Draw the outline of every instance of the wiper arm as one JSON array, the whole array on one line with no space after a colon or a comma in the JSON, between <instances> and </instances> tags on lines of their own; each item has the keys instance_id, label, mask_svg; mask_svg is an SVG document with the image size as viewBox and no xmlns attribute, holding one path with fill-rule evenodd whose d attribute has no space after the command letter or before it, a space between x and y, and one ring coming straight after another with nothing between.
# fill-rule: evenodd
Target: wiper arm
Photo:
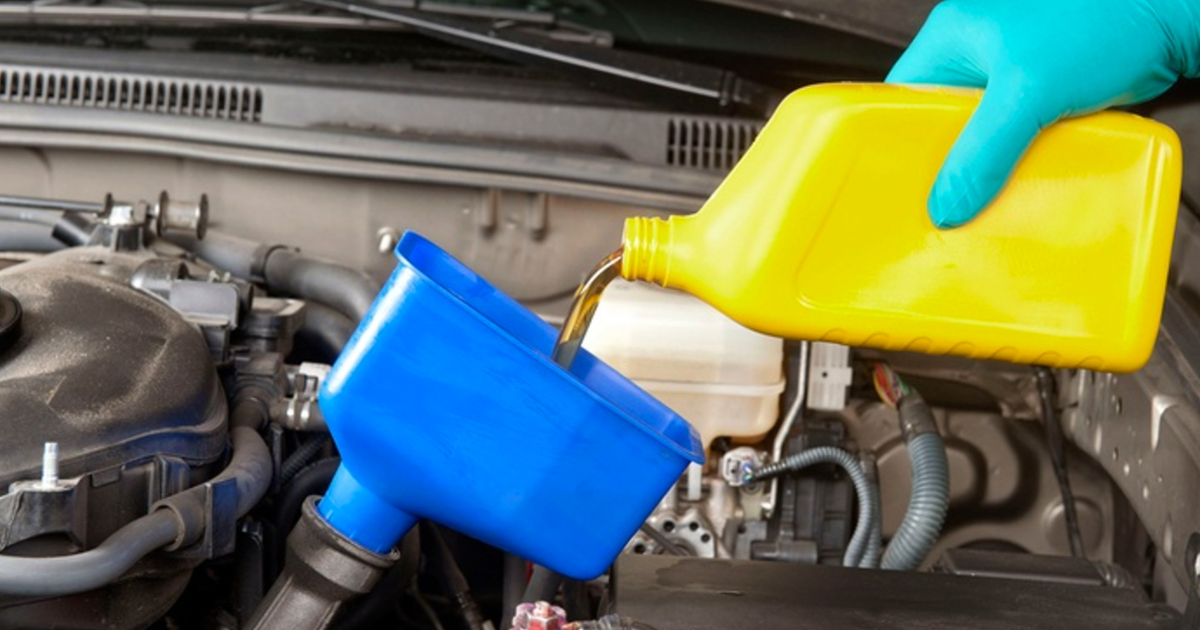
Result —
<instances>
[{"instance_id":1,"label":"wiper arm","mask_svg":"<svg viewBox=\"0 0 1200 630\"><path fill-rule=\"evenodd\" d=\"M682 109L717 113L768 116L782 96L774 90L739 77L730 71L637 53L550 40L515 32L500 33L493 29L450 18L434 17L413 11L368 5L340 0L299 0L303 3L405 25L422 34L513 62L562 72L593 87Z\"/></svg>"}]
</instances>

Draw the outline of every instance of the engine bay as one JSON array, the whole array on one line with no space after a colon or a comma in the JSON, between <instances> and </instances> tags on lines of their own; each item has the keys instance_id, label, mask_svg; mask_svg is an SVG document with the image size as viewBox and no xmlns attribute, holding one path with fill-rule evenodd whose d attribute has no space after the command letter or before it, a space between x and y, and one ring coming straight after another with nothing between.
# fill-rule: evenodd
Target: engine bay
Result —
<instances>
[{"instance_id":1,"label":"engine bay","mask_svg":"<svg viewBox=\"0 0 1200 630\"><path fill-rule=\"evenodd\" d=\"M719 107L562 77L544 66L468 52L384 20L295 5L66 3L0 5L0 336L0 396L8 425L0 465L0 628L142 629L333 628L699 630L736 627L1172 628L1197 625L1200 503L1200 322L1195 179L1186 169L1161 328L1149 364L1123 375L793 341L752 333L695 298L625 282L609 286L583 348L694 427L702 458L661 489L623 469L639 447L629 440L564 454L528 443L481 455L469 448L503 410L465 390L439 414L426 400L439 374L490 375L482 357L410 360L403 375L363 386L379 414L363 424L439 426L441 442L400 441L416 454L388 452L396 444L332 436L319 395L357 331L393 276L406 234L419 233L551 329L564 325L572 295L590 265L612 251L629 216L667 217L695 212L763 129L762 93L747 88ZM828 80L879 79L927 5L878 10L860 22L836 4L786 19L717 2L673 11L682 23L735 23L763 41L730 44L706 31L681 45L649 8L636 46L619 26L587 23L588 2L561 12L476 6L399 7L434 20L468 18L502 35L586 47L607 63L606 51L664 52L663 60L712 63L776 89ZM323 527L319 498L345 485L343 462L366 452L379 463L388 492L420 494L425 511L394 549L348 545ZM631 504L653 494L645 517L595 579L564 578L522 555L482 539L509 517L555 553L595 558L591 529L620 516L583 479L595 467L622 481ZM492 456L570 497L572 515L524 504L507 511L501 479L458 478L477 498L462 506L451 481L432 482L429 463ZM1195 97L1183 90L1143 113L1175 127L1187 153L1198 140ZM420 357L421 331L411 330L395 361ZM514 392L542 387L505 372Z\"/></svg>"},{"instance_id":2,"label":"engine bay","mask_svg":"<svg viewBox=\"0 0 1200 630\"><path fill-rule=\"evenodd\" d=\"M609 618L668 628L724 627L747 617L783 623L794 615L816 614L830 624L846 623L833 610L890 612L885 601L786 597L781 590L909 593L898 617L1058 627L1053 617L980 618L972 603L1071 598L1080 609L1054 608L1081 623L1174 625L1180 617L1166 603L1176 572L1138 518L1143 513L1084 449L1094 449L1124 471L1119 448L1086 432L1088 425L1114 426L1093 391L1112 392L1119 378L1074 370L1051 373L1013 365L783 341L740 330L694 299L632 285L615 287L600 312L587 347L695 421L708 452L705 465L691 465L626 545L620 560L599 580L555 582L540 598L560 603L562 622ZM381 285L369 275L301 253L208 229L217 207L163 193L152 202L67 205L50 199L6 198L6 204L40 216L57 236L78 245L42 254L7 255L0 277L5 291L3 394L19 425L7 443L4 554L52 563L73 562L70 580L52 569L45 579L0 574L5 627L234 627L246 623L286 564L285 541L305 510L305 497L323 492L339 466L338 448L330 439L315 392ZM378 585L348 606L336 627L461 624L479 628L503 626L527 590L528 563L430 522L411 532ZM914 499L912 424L896 390L921 392L924 422L944 441L946 522L911 559L882 559L886 571L836 568L880 565L881 548L852 550L859 526L894 542ZM127 565L92 573L80 559L132 538L146 543ZM1074 514L1067 516L1046 421L1047 410L1067 433L1058 435ZM746 471L823 448L846 458L806 462L752 479ZM911 604L962 588L953 606ZM697 340L685 354L664 326ZM173 525L142 528L146 521L168 513ZM914 582L915 570L939 574ZM532 611L519 623L542 623Z\"/></svg>"}]
</instances>

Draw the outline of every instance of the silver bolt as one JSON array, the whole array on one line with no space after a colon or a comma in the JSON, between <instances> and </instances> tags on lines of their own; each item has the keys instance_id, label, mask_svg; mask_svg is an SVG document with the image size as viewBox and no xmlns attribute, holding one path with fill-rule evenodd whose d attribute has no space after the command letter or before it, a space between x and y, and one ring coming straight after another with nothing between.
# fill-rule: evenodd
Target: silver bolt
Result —
<instances>
[{"instance_id":1,"label":"silver bolt","mask_svg":"<svg viewBox=\"0 0 1200 630\"><path fill-rule=\"evenodd\" d=\"M109 225L121 227L133 225L137 223L134 213L134 206L125 204L116 204L112 206L108 220Z\"/></svg>"},{"instance_id":2,"label":"silver bolt","mask_svg":"<svg viewBox=\"0 0 1200 630\"><path fill-rule=\"evenodd\" d=\"M43 456L41 485L44 487L53 487L58 485L58 444L55 442L46 442L44 445Z\"/></svg>"},{"instance_id":3,"label":"silver bolt","mask_svg":"<svg viewBox=\"0 0 1200 630\"><path fill-rule=\"evenodd\" d=\"M389 227L385 227L378 230L377 234L378 242L378 252L385 255L391 253L399 242L399 232L395 228Z\"/></svg>"}]
</instances>

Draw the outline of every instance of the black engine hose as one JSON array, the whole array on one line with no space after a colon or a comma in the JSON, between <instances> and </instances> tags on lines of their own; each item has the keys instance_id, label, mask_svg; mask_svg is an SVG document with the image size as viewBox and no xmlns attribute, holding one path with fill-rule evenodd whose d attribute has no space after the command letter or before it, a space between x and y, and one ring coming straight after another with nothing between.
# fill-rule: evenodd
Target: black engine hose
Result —
<instances>
[{"instance_id":1,"label":"black engine hose","mask_svg":"<svg viewBox=\"0 0 1200 630\"><path fill-rule=\"evenodd\" d=\"M287 533L299 518L306 498L310 496L324 494L341 463L340 457L331 457L311 463L297 472L290 482L283 486L275 500L275 507L273 520L280 534L279 539L282 547Z\"/></svg>"},{"instance_id":2,"label":"black engine hose","mask_svg":"<svg viewBox=\"0 0 1200 630\"><path fill-rule=\"evenodd\" d=\"M501 630L509 630L513 614L523 595L526 583L526 561L518 555L510 553L504 553L503 569L501 625Z\"/></svg>"},{"instance_id":3,"label":"black engine hose","mask_svg":"<svg viewBox=\"0 0 1200 630\"><path fill-rule=\"evenodd\" d=\"M7 252L34 252L39 253L57 251L65 247L64 243L53 237L49 228L41 224L12 221L0 218L0 251Z\"/></svg>"},{"instance_id":4,"label":"black engine hose","mask_svg":"<svg viewBox=\"0 0 1200 630\"><path fill-rule=\"evenodd\" d=\"M276 290L328 305L358 323L364 318L380 289L380 285L364 273L338 264L305 256L295 251L279 248L270 251L263 264L262 275L268 286Z\"/></svg>"},{"instance_id":5,"label":"black engine hose","mask_svg":"<svg viewBox=\"0 0 1200 630\"><path fill-rule=\"evenodd\" d=\"M358 323L364 317L380 288L379 283L360 271L332 262L309 257L279 245L270 245L209 231L204 239L181 238L173 241L210 264L244 279L264 282L269 289L327 305Z\"/></svg>"},{"instance_id":6,"label":"black engine hose","mask_svg":"<svg viewBox=\"0 0 1200 630\"><path fill-rule=\"evenodd\" d=\"M47 208L37 208L6 206L0 198L0 222L4 223L5 234L3 240L20 244L27 242L38 247L4 248L10 251L52 251L66 246L70 247L87 245L97 225L89 216L77 211L64 211ZM26 230L17 230L17 225L23 226ZM21 237L15 235L23 232L26 236ZM37 234L35 241L29 234Z\"/></svg>"},{"instance_id":7,"label":"black engine hose","mask_svg":"<svg viewBox=\"0 0 1200 630\"><path fill-rule=\"evenodd\" d=\"M90 240L96 228L96 224L91 219L77 212L66 212L55 218L53 223L48 224L52 227L51 237L69 247L86 245Z\"/></svg>"},{"instance_id":8,"label":"black engine hose","mask_svg":"<svg viewBox=\"0 0 1200 630\"><path fill-rule=\"evenodd\" d=\"M203 534L203 500L196 500L206 492L202 484L172 496L156 504L150 513L125 525L95 548L81 553L54 557L21 557L0 555L0 594L39 597L57 597L99 588L117 579L147 554L164 547L174 548ZM237 397L230 417L232 456L226 468L208 483L213 484L233 479L237 489L236 515L245 515L263 497L272 478L272 460L265 443L256 430L266 422L266 407L256 398L257 390L249 388Z\"/></svg>"},{"instance_id":9,"label":"black engine hose","mask_svg":"<svg viewBox=\"0 0 1200 630\"><path fill-rule=\"evenodd\" d=\"M305 500L310 496L324 494L342 461L339 457L332 457L314 462L299 470L290 481L282 486L278 494L274 498L274 506L269 518L276 535L271 538L272 543L267 546L269 560L266 572L268 583L273 582L281 570L286 552L287 538L288 534L300 518Z\"/></svg>"},{"instance_id":10,"label":"black engine hose","mask_svg":"<svg viewBox=\"0 0 1200 630\"><path fill-rule=\"evenodd\" d=\"M30 557L0 556L0 594L34 597L53 597L74 594L102 587L121 576L146 555L175 541L180 533L181 525L174 515L164 510L158 510L137 519L124 526L95 548L82 553L53 557Z\"/></svg>"},{"instance_id":11,"label":"black engine hose","mask_svg":"<svg viewBox=\"0 0 1200 630\"><path fill-rule=\"evenodd\" d=\"M535 565L529 582L522 597L523 603L534 603L540 601L554 602L557 592L565 577L542 565ZM506 613L511 614L512 610Z\"/></svg>"},{"instance_id":12,"label":"black engine hose","mask_svg":"<svg viewBox=\"0 0 1200 630\"><path fill-rule=\"evenodd\" d=\"M318 302L308 302L305 314L305 320L298 333L298 337L320 356L325 357L327 363L332 363L339 355L355 331L355 322L337 310Z\"/></svg>"},{"instance_id":13,"label":"black engine hose","mask_svg":"<svg viewBox=\"0 0 1200 630\"><path fill-rule=\"evenodd\" d=\"M274 460L265 442L258 432L270 419L266 403L259 397L256 389L246 389L235 396L230 418L230 435L233 455L225 470L209 483L216 483L231 478L235 480L237 491L236 513L238 518L244 516L263 498L270 486L274 472Z\"/></svg>"}]
</instances>

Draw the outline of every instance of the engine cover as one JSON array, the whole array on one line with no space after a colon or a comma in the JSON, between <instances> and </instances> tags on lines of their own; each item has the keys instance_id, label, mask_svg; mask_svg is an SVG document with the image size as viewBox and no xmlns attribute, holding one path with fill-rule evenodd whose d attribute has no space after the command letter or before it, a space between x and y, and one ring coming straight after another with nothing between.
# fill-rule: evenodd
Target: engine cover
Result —
<instances>
[{"instance_id":1,"label":"engine cover","mask_svg":"<svg viewBox=\"0 0 1200 630\"><path fill-rule=\"evenodd\" d=\"M0 317L0 431L0 481L8 491L0 497L0 549L9 554L32 556L59 555L94 547L125 524L145 514L154 501L208 479L220 463L227 445L227 404L203 334L165 302L129 286L132 271L148 257L78 247L0 270L0 288L16 299L22 314L18 323ZM163 615L185 589L194 561L153 557L143 560L125 578L95 591L45 601L0 596L0 627L56 627L120 629L142 628ZM29 481L39 479L44 442L58 442L60 480L53 491ZM5 297L5 314L18 307Z\"/></svg>"},{"instance_id":2,"label":"engine cover","mask_svg":"<svg viewBox=\"0 0 1200 630\"><path fill-rule=\"evenodd\" d=\"M118 468L153 457L173 459L191 466L207 465L221 456L226 445L225 404L207 345L199 331L166 304L129 286L130 273L145 258L90 248L65 251L0 270L0 287L17 298L23 311L19 336L0 356L0 429L6 437L0 443L0 484L39 477L43 442L53 441L59 444L61 478Z\"/></svg>"}]
</instances>

